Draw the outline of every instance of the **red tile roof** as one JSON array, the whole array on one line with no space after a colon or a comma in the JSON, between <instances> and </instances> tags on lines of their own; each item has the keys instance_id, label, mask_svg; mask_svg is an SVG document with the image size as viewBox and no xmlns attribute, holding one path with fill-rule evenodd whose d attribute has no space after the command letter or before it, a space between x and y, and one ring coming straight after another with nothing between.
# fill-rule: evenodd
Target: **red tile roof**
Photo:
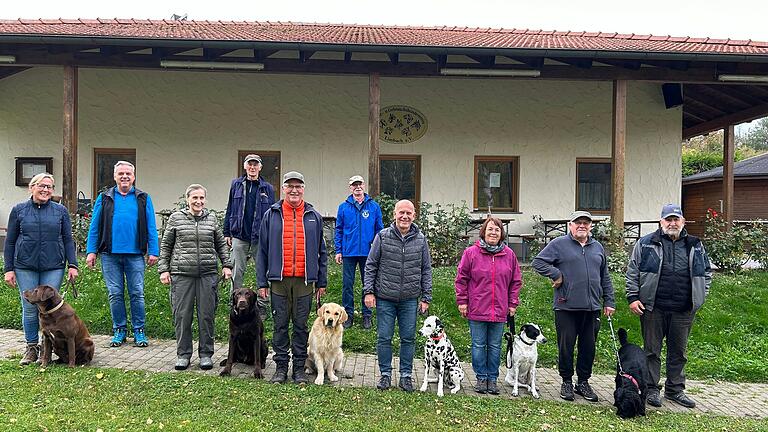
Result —
<instances>
[{"instance_id":1,"label":"red tile roof","mask_svg":"<svg viewBox=\"0 0 768 432\"><path fill-rule=\"evenodd\" d=\"M726 54L755 55L768 55L768 42L740 40L660 36L610 33L455 27L419 27L275 22L187 21L121 19L43 19L32 20L20 19L16 20L0 20L0 37L14 35L30 35L143 39L269 42L431 47L545 49Z\"/></svg>"}]
</instances>

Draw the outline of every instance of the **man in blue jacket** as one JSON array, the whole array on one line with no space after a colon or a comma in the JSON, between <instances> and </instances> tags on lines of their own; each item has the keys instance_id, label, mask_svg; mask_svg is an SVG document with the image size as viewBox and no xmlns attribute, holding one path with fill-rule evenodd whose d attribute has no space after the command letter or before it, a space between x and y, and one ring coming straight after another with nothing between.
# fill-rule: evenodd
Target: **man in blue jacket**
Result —
<instances>
[{"instance_id":1,"label":"man in blue jacket","mask_svg":"<svg viewBox=\"0 0 768 432\"><path fill-rule=\"evenodd\" d=\"M102 272L107 287L114 332L110 345L116 348L125 342L127 335L127 313L124 300L125 280L129 296L132 327L135 345L139 347L149 346L145 332L144 274L145 270L144 254L148 254L147 264L151 266L156 263L159 255L159 245L153 205L148 194L134 187L135 179L135 168L132 163L125 161L118 161L114 167L114 178L117 185L98 195L94 205L88 237L86 263L91 269L95 266L97 253L101 253Z\"/></svg>"},{"instance_id":2,"label":"man in blue jacket","mask_svg":"<svg viewBox=\"0 0 768 432\"><path fill-rule=\"evenodd\" d=\"M233 289L238 289L242 287L248 257L252 258L256 269L258 259L259 231L263 215L275 201L274 189L272 185L259 176L262 168L262 160L260 156L255 154L249 154L244 159L243 166L246 171L245 175L232 180L224 221L223 233L228 245L232 248L233 276ZM265 297L258 297L258 305L262 321L268 318L269 300Z\"/></svg>"},{"instance_id":3,"label":"man in blue jacket","mask_svg":"<svg viewBox=\"0 0 768 432\"><path fill-rule=\"evenodd\" d=\"M365 183L363 177L358 174L349 178L349 189L351 193L338 207L335 230L335 259L338 264L343 264L343 279L342 302L349 318L344 324L345 329L351 327L353 323L355 300L354 285L356 268L359 268L362 283L365 277L365 266L370 247L376 234L383 228L383 220L380 206L365 192ZM372 312L362 300L362 289L361 291L362 328L371 329Z\"/></svg>"},{"instance_id":4,"label":"man in blue jacket","mask_svg":"<svg viewBox=\"0 0 768 432\"><path fill-rule=\"evenodd\" d=\"M587 381L591 377L595 354L595 344L600 325L600 309L607 316L611 316L615 310L614 290L608 271L605 249L590 234L592 226L592 215L585 211L576 211L571 214L568 234L552 240L533 260L532 265L536 272L553 280L554 296L553 305L558 346L558 361L559 373L562 379L560 398L573 401L575 392L591 402L597 402L598 398ZM576 371L578 382L574 389L572 378L574 372L573 355L578 338L578 348Z\"/></svg>"}]
</instances>

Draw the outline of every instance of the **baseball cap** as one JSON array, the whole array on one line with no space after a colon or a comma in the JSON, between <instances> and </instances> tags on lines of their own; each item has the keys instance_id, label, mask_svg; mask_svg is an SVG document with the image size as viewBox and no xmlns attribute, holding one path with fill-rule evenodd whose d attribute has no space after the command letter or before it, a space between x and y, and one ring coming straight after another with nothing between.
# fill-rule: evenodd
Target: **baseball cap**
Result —
<instances>
[{"instance_id":1,"label":"baseball cap","mask_svg":"<svg viewBox=\"0 0 768 432\"><path fill-rule=\"evenodd\" d=\"M304 183L304 176L300 173L296 171L291 171L284 174L283 179L283 183L287 183L290 180L297 180L301 182L302 183Z\"/></svg>"},{"instance_id":2,"label":"baseball cap","mask_svg":"<svg viewBox=\"0 0 768 432\"><path fill-rule=\"evenodd\" d=\"M683 218L683 214L682 210L680 206L676 204L667 204L662 207L661 213L661 218L664 219L671 216L675 216Z\"/></svg>"},{"instance_id":3,"label":"baseball cap","mask_svg":"<svg viewBox=\"0 0 768 432\"><path fill-rule=\"evenodd\" d=\"M355 183L355 182L359 182L364 183L364 180L362 176L358 175L355 175L349 178L349 185L351 185Z\"/></svg>"},{"instance_id":4,"label":"baseball cap","mask_svg":"<svg viewBox=\"0 0 768 432\"><path fill-rule=\"evenodd\" d=\"M594 220L590 212L584 211L574 211L570 216L569 221L572 222L580 218L586 218L590 220L590 221Z\"/></svg>"},{"instance_id":5,"label":"baseball cap","mask_svg":"<svg viewBox=\"0 0 768 432\"><path fill-rule=\"evenodd\" d=\"M261 158L259 155L255 154L248 154L244 159L244 163L248 163L250 161L254 161L252 160L258 161L261 165L262 161Z\"/></svg>"}]
</instances>

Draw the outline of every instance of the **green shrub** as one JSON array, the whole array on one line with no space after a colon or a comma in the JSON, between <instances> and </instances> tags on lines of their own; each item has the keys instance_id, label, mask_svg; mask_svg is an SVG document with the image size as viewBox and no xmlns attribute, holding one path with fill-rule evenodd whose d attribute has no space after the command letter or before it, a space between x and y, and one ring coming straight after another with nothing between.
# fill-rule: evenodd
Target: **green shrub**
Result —
<instances>
[{"instance_id":1,"label":"green shrub","mask_svg":"<svg viewBox=\"0 0 768 432\"><path fill-rule=\"evenodd\" d=\"M710 208L707 212L705 223L705 246L711 262L717 266L720 270L732 273L740 270L743 265L750 259L747 250L749 239L749 234L747 229L735 223L726 221L718 212Z\"/></svg>"},{"instance_id":2,"label":"green shrub","mask_svg":"<svg viewBox=\"0 0 768 432\"><path fill-rule=\"evenodd\" d=\"M616 225L609 219L605 219L596 224L592 231L595 238L605 247L607 255L607 263L610 272L625 272L629 261L629 257L624 240L624 228Z\"/></svg>"}]
</instances>

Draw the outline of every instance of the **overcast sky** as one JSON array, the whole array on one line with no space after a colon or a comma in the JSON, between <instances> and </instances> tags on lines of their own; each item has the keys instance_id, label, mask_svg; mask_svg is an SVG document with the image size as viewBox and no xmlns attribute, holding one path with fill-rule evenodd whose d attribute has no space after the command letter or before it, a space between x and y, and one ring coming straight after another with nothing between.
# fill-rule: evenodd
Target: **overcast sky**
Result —
<instances>
[{"instance_id":1,"label":"overcast sky","mask_svg":"<svg viewBox=\"0 0 768 432\"><path fill-rule=\"evenodd\" d=\"M768 42L768 0L699 0L648 0L634 1L612 0L419 0L321 0L305 1L289 0L248 2L241 0L194 1L190 0L72 1L1 0L0 19L30 18L137 18L168 19L174 14L185 15L194 20L219 20L278 21L403 25L493 27L528 29L589 31L762 40Z\"/></svg>"}]
</instances>

